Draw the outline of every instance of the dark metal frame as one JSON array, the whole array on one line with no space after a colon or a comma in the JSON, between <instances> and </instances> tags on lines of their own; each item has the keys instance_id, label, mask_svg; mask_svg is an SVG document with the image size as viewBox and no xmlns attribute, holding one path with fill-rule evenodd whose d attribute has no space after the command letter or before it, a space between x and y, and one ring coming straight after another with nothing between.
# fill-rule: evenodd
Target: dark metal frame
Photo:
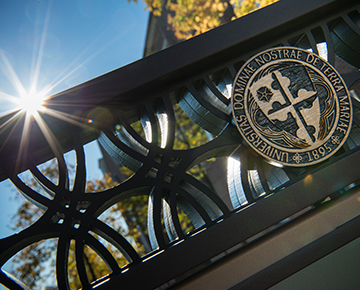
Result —
<instances>
[{"instance_id":1,"label":"dark metal frame","mask_svg":"<svg viewBox=\"0 0 360 290\"><path fill-rule=\"evenodd\" d=\"M281 168L289 179L272 190L269 187L261 159L253 155L242 145L236 150L242 141L227 112L218 108L229 104L216 84L218 79L234 78L236 72L247 58L266 48L281 45L297 46L317 52L317 43L326 42L328 49L328 61L335 64L335 53L356 67L360 67L360 29L357 21L360 7L356 1L345 0L335 1L299 1L287 0L279 2L204 34L58 94L47 101L46 107L77 117L72 123L45 114L41 116L57 141L56 149L50 147L41 133L41 128L34 122L29 134L27 151L19 163L17 160L23 122L12 119L15 113L0 119L1 128L0 179L10 178L25 195L45 210L44 216L30 228L15 236L0 240L0 259L1 265L20 248L19 237L23 238L25 245L42 238L59 237L58 268L63 269L69 239L76 239L78 252L82 253L85 243L93 246L110 264L113 272L99 288L152 289L184 277L186 273L198 270L214 257L309 206L313 206L360 179L357 169L360 161L359 147L345 144L338 154L321 164L304 169ZM148 194L154 201L151 222L154 253L141 259L133 249L97 220L99 214L114 203L134 193L140 183L142 188L136 194ZM210 157L231 156L241 160L241 185L232 180L234 187L243 189L248 205L240 205L231 212L218 197L207 188L186 175L186 170L196 163ZM136 172L133 179L101 195L84 195L85 177L84 153L82 145L99 137L100 142L113 158ZM178 102L186 114L196 123L218 137L198 148L179 152L170 148L171 137L167 138L168 145L161 149L157 144L157 124L161 127L155 116L164 113L169 119L169 132L173 135L175 121L172 105ZM170 214L173 220L169 230L174 237L170 244L161 239L160 213L163 187L173 192L179 190L187 199L190 212L195 209L201 217L193 213L192 222L201 224L193 234L187 235L182 233L175 215L176 202L182 201L173 194L169 196ZM106 251L87 234L89 229L117 242L132 261L126 271L118 267ZM22 183L16 174L30 168L41 184L55 195L51 202L39 197ZM54 157L58 158L60 178L58 187L49 183L35 167L39 164ZM67 171L62 154L74 148L76 150L78 161L74 192L69 191L66 180ZM136 134L129 124L139 119L151 121L153 141L147 142ZM260 197L259 190L247 176L248 169L256 169L265 195ZM117 138L114 134L114 126L119 122L132 139ZM93 287L85 278L85 268L79 257L79 274L85 289ZM66 272L58 269L58 285L60 289L67 289ZM360 78L360 72L342 76L350 87ZM1 272L0 281L16 290L15 282ZM190 197L196 191L193 187L202 192L204 205L198 203ZM306 185L304 179L309 173L312 177L311 191ZM135 148L139 144L149 151L144 155ZM360 118L354 115L354 128L360 128ZM84 229L80 234L73 226L80 223ZM354 98L353 106L356 113L360 105ZM60 219L64 219L67 227L56 225ZM83 124L88 118L95 121L93 125ZM146 178L151 171L156 173L153 179ZM86 217L80 214L80 210L86 210ZM183 182L191 184L191 188L184 186ZM174 160L182 160L174 166ZM231 196L237 195L229 189Z\"/></svg>"},{"instance_id":2,"label":"dark metal frame","mask_svg":"<svg viewBox=\"0 0 360 290\"><path fill-rule=\"evenodd\" d=\"M267 289L273 286L308 266L317 261L323 258L358 238L359 238L358 232L360 227L360 217L357 217L352 220L317 240L267 268L257 273L257 274L230 288L231 290L262 289ZM344 287L346 287L346 281L344 281Z\"/></svg>"}]
</instances>

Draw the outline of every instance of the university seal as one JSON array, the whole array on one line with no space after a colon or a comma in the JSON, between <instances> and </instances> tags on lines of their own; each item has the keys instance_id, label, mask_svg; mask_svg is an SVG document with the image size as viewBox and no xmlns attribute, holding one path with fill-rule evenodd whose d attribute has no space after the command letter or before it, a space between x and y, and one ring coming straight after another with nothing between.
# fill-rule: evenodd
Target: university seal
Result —
<instances>
[{"instance_id":1,"label":"university seal","mask_svg":"<svg viewBox=\"0 0 360 290\"><path fill-rule=\"evenodd\" d=\"M277 47L259 53L247 61L239 71L234 81L231 100L233 117L238 130L246 142L258 153L273 163L296 167L311 165L325 160L331 156L340 149L349 134L352 122L352 109L351 100L345 84L338 72L325 60L312 52L293 47Z\"/></svg>"}]
</instances>

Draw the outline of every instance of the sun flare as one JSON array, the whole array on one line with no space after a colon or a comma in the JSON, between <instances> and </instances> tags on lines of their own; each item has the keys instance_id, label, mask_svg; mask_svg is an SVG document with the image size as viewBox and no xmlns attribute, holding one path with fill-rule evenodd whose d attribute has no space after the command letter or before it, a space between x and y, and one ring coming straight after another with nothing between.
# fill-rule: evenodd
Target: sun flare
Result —
<instances>
[{"instance_id":1,"label":"sun flare","mask_svg":"<svg viewBox=\"0 0 360 290\"><path fill-rule=\"evenodd\" d=\"M27 116L28 115L34 116L38 111L44 111L45 107L43 106L45 98L45 94L41 92L35 92L37 93L31 92L33 93L27 93L22 95L20 99L18 100L18 104L21 108L22 111L26 112Z\"/></svg>"}]
</instances>

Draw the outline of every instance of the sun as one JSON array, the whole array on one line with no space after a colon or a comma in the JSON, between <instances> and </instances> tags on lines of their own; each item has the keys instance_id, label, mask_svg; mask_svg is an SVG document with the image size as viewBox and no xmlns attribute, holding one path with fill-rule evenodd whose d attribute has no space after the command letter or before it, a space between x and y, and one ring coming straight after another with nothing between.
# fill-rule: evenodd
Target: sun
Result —
<instances>
[{"instance_id":1,"label":"sun","mask_svg":"<svg viewBox=\"0 0 360 290\"><path fill-rule=\"evenodd\" d=\"M45 107L43 106L45 98L46 98L45 94L42 92L32 92L30 93L26 93L22 94L22 95L18 101L18 105L20 106L21 110L25 112L28 116L33 116L38 113L36 112L43 111L44 111Z\"/></svg>"}]
</instances>

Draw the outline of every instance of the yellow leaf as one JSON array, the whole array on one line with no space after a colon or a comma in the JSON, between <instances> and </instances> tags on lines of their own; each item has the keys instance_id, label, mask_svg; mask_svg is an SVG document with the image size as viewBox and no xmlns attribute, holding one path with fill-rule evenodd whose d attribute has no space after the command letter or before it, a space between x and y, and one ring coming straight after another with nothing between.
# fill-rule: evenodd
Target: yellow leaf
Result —
<instances>
[{"instance_id":1,"label":"yellow leaf","mask_svg":"<svg viewBox=\"0 0 360 290\"><path fill-rule=\"evenodd\" d=\"M223 3L219 2L221 3L218 3L217 8L217 10L221 12L224 11L224 7Z\"/></svg>"}]
</instances>

